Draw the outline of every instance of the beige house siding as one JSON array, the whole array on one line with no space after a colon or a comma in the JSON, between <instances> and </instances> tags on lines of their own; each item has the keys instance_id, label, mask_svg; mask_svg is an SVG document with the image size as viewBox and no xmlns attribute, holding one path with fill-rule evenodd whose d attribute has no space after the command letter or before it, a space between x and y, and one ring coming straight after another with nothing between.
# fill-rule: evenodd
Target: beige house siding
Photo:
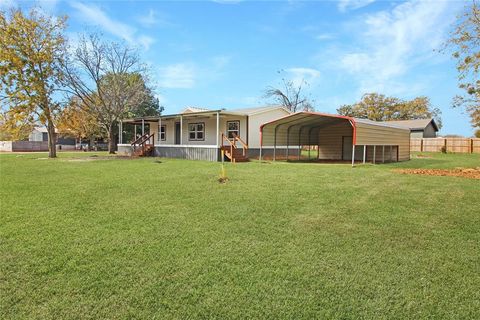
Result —
<instances>
[{"instance_id":1,"label":"beige house siding","mask_svg":"<svg viewBox=\"0 0 480 320\"><path fill-rule=\"evenodd\" d=\"M286 109L282 108L277 108L279 109L274 109L266 111L261 113L250 115L248 120L249 124L248 123L249 128L248 137L249 137L248 142L249 148L254 149L260 148L260 129L261 125L268 122L285 116L290 114Z\"/></svg>"},{"instance_id":2,"label":"beige house siding","mask_svg":"<svg viewBox=\"0 0 480 320\"><path fill-rule=\"evenodd\" d=\"M410 136L412 138L423 138L424 132L422 131L411 131Z\"/></svg>"}]
</instances>

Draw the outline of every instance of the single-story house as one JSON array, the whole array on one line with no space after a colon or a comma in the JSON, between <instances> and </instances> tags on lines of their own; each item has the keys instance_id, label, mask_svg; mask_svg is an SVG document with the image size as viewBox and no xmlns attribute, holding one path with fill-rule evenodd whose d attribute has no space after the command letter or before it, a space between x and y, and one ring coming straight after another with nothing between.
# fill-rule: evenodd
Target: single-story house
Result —
<instances>
[{"instance_id":1,"label":"single-story house","mask_svg":"<svg viewBox=\"0 0 480 320\"><path fill-rule=\"evenodd\" d=\"M145 150L150 151L156 156L197 160L220 161L222 148L227 157L232 160L239 161L246 160L248 156L258 156L260 149L260 127L263 123L291 114L288 110L281 106L265 106L261 107L229 110L222 109L212 110L190 107L177 114L171 114L154 117L147 117L123 120L119 127L120 132L119 137L118 150L119 154L129 154L136 153L141 155ZM124 141L126 125L137 127L133 132L138 132L137 128L142 127L140 137L132 141Z\"/></svg>"},{"instance_id":2,"label":"single-story house","mask_svg":"<svg viewBox=\"0 0 480 320\"><path fill-rule=\"evenodd\" d=\"M337 115L333 115L315 112L298 112L263 124L260 128L261 139L260 144L260 158L264 157L264 149L273 150L273 160L277 159L280 155L281 159L300 159L303 146L315 146L317 160L342 160L355 161L372 161L372 163L390 161L404 161L410 159L410 129L388 123Z\"/></svg>"},{"instance_id":3,"label":"single-story house","mask_svg":"<svg viewBox=\"0 0 480 320\"><path fill-rule=\"evenodd\" d=\"M43 142L45 146L44 150L47 151L48 149L48 132L46 127L42 126L36 126L32 131L29 136L28 141L33 142ZM57 132L57 148L63 150L74 150L76 143L76 139L68 136L58 134L58 130L54 130Z\"/></svg>"},{"instance_id":4,"label":"single-story house","mask_svg":"<svg viewBox=\"0 0 480 320\"><path fill-rule=\"evenodd\" d=\"M410 129L411 135L410 133L411 138L435 138L439 129L434 119L416 119L414 120L401 120L387 121L387 123L398 126L404 127Z\"/></svg>"},{"instance_id":5,"label":"single-story house","mask_svg":"<svg viewBox=\"0 0 480 320\"><path fill-rule=\"evenodd\" d=\"M48 151L48 133L46 128L42 126L35 126L29 135L28 139L24 140L16 141L0 141L0 151L17 152L44 151ZM61 150L75 150L75 139L73 138L61 135L57 135L57 148Z\"/></svg>"}]
</instances>

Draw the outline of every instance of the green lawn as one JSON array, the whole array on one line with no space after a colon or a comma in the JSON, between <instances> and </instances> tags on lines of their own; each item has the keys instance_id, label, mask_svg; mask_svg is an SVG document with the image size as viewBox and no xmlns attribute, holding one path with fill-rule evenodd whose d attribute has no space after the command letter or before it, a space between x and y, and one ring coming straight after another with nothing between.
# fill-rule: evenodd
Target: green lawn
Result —
<instances>
[{"instance_id":1,"label":"green lawn","mask_svg":"<svg viewBox=\"0 0 480 320\"><path fill-rule=\"evenodd\" d=\"M277 162L264 164L253 162L226 166L229 183L218 184L219 163L152 158L129 160L122 159L83 161L74 158L90 155L61 153L58 160L45 159L46 154L0 154L0 318L76 319L127 318L265 318L410 319L431 318L480 319L480 181L462 178L408 175L393 172L392 168L447 168L480 166L480 155L431 154L432 158L414 159L405 163L359 166Z\"/></svg>"}]
</instances>

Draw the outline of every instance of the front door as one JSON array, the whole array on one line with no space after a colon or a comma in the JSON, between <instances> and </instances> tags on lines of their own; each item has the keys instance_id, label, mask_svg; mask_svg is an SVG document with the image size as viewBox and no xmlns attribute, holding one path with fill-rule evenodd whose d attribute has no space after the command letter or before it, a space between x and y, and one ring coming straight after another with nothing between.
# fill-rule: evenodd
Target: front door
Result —
<instances>
[{"instance_id":1,"label":"front door","mask_svg":"<svg viewBox=\"0 0 480 320\"><path fill-rule=\"evenodd\" d=\"M175 144L180 144L181 130L180 122L176 122L175 125Z\"/></svg>"}]
</instances>

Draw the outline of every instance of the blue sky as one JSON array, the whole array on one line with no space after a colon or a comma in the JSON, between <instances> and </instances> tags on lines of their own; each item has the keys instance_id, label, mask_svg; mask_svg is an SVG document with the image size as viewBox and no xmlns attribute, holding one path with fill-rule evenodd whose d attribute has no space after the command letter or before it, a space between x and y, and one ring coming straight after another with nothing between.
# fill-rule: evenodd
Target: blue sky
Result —
<instances>
[{"instance_id":1,"label":"blue sky","mask_svg":"<svg viewBox=\"0 0 480 320\"><path fill-rule=\"evenodd\" d=\"M269 103L262 97L266 86L279 86L282 76L297 82L303 78L309 82L308 93L314 99L317 111L334 113L338 106L358 101L365 92L378 92L407 99L422 95L430 97L433 105L442 109L444 126L441 133L469 135L473 133L468 117L459 110L450 108L452 97L461 92L457 88L457 75L454 62L449 55L434 51L441 47L455 18L465 3L458 1L394 1L356 0L299 2L207 1L177 2L143 1L118 1L100 2L80 1L48 1L39 3L48 13L68 15L68 33L74 42L78 33L95 28L113 40L123 40L140 49L143 59L149 66L150 75L157 94L168 113L178 112L186 106L196 106L208 108L235 108L255 106ZM0 7L19 5L26 8L34 3L11 0L0 0Z\"/></svg>"}]
</instances>

